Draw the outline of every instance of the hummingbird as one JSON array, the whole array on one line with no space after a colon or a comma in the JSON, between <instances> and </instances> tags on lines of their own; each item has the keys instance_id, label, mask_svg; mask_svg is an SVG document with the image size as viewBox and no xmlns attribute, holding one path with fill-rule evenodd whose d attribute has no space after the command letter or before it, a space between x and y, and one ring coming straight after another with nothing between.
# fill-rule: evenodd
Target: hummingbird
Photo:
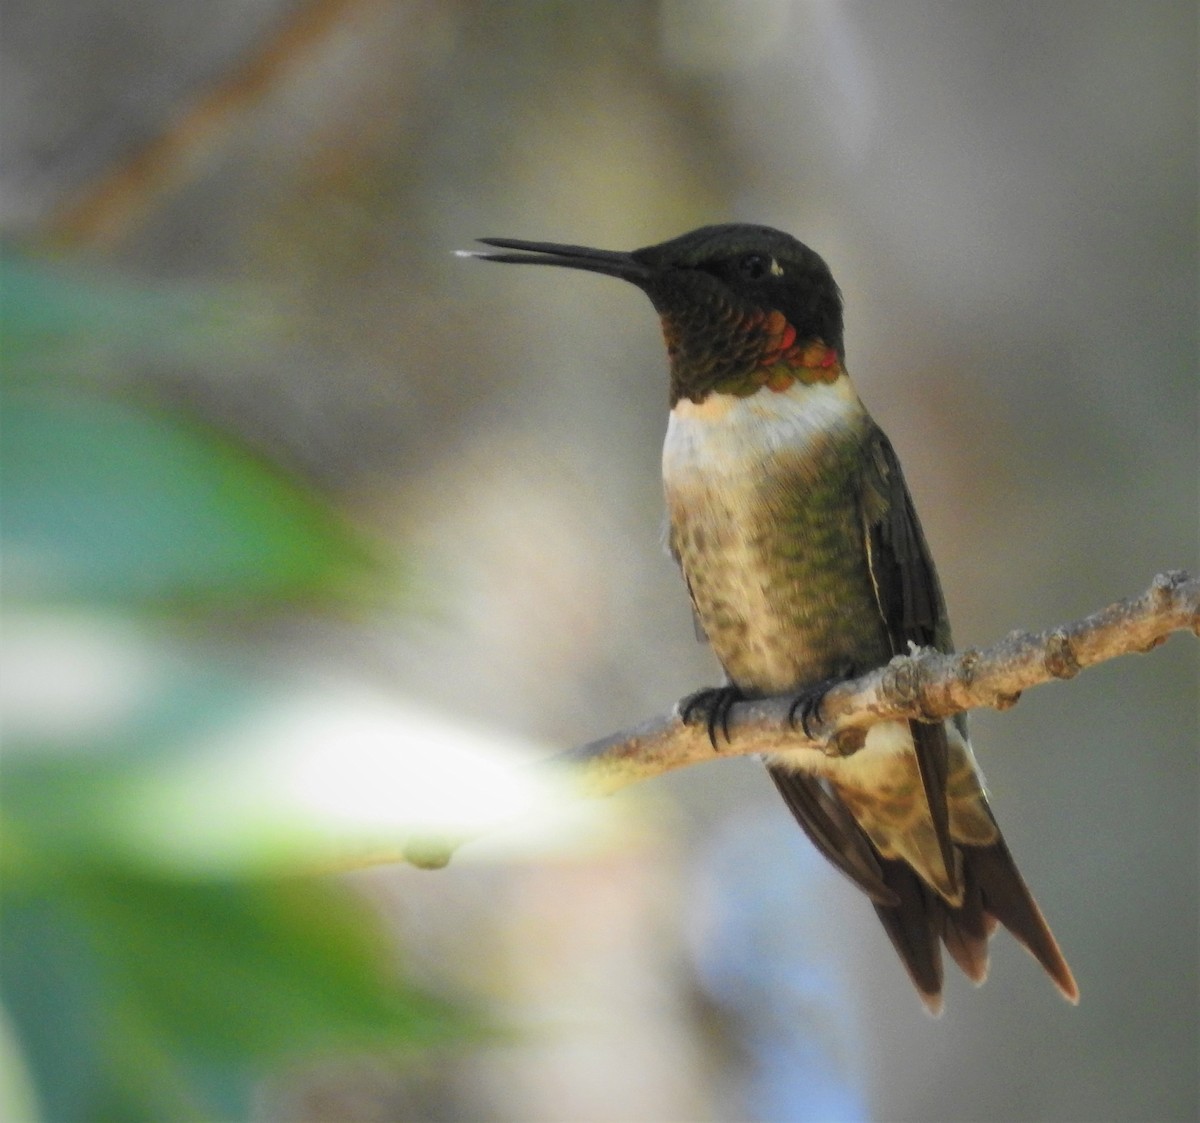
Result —
<instances>
[{"instance_id":1,"label":"hummingbird","mask_svg":"<svg viewBox=\"0 0 1200 1123\"><path fill-rule=\"evenodd\" d=\"M508 238L479 239L492 250L467 253L493 262L558 266L621 278L645 292L660 317L669 367L669 412L662 462L670 551L682 571L698 627L724 669L725 682L681 700L682 719L706 724L715 749L736 700L792 694L801 722L810 718L831 684L881 666L914 646L952 651L951 631L937 573L895 451L862 403L846 370L841 293L825 260L797 239L767 226L710 225L631 253ZM943 722L889 721L839 734L830 755L784 748L764 755L765 767L787 806L816 848L867 895L928 1011L937 1016L942 1008L942 948L977 986L988 974L988 939L1001 924L1035 957L1067 1000L1078 1002L1077 985L1000 832L970 746L964 714Z\"/></svg>"}]
</instances>

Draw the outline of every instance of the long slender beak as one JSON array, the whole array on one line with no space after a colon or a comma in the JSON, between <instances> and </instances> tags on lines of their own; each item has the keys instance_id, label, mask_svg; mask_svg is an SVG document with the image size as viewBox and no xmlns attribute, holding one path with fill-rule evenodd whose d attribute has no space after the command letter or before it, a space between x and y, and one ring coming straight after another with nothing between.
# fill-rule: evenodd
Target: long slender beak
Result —
<instances>
[{"instance_id":1,"label":"long slender beak","mask_svg":"<svg viewBox=\"0 0 1200 1123\"><path fill-rule=\"evenodd\" d=\"M603 250L582 246L499 238L476 239L483 244L501 249L520 252L496 253L477 251L456 251L459 256L503 263L549 265L565 267L594 272L617 277L639 285L650 279L652 271L649 267L635 260L630 253Z\"/></svg>"}]
</instances>

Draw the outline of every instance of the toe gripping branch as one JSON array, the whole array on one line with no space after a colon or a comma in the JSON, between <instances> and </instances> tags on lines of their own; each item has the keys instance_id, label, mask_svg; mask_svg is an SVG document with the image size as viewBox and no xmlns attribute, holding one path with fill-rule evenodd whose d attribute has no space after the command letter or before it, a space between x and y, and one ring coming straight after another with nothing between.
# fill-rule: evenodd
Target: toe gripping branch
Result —
<instances>
[{"instance_id":1,"label":"toe gripping branch","mask_svg":"<svg viewBox=\"0 0 1200 1123\"><path fill-rule=\"evenodd\" d=\"M727 744L731 742L729 723L732 710L736 703L762 696L744 691L732 683L721 686L702 689L683 698L677 707L681 720L686 724L704 724L713 750L720 751L719 738L722 734ZM830 689L858 675L857 668L840 668L838 674L801 688L796 692L788 710L788 723L793 728L799 727L806 737L813 741L820 740L812 725L820 720L819 708L823 699Z\"/></svg>"},{"instance_id":2,"label":"toe gripping branch","mask_svg":"<svg viewBox=\"0 0 1200 1123\"><path fill-rule=\"evenodd\" d=\"M679 702L678 709L682 722L686 724L704 723L713 751L719 751L718 732L722 733L727 743L731 741L729 726L729 715L734 705L748 696L731 683L719 687L705 688L687 696Z\"/></svg>"},{"instance_id":3,"label":"toe gripping branch","mask_svg":"<svg viewBox=\"0 0 1200 1123\"><path fill-rule=\"evenodd\" d=\"M820 740L818 734L814 732L811 722L820 720L819 710L822 701L829 690L853 677L852 672L834 676L802 688L797 692L788 710L788 721L792 728L799 727L809 740Z\"/></svg>"}]
</instances>

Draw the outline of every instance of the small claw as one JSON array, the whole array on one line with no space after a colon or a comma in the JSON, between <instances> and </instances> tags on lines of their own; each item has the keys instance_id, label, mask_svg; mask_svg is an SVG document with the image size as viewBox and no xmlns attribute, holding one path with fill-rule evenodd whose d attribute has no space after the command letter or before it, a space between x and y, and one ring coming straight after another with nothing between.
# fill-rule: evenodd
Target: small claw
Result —
<instances>
[{"instance_id":1,"label":"small claw","mask_svg":"<svg viewBox=\"0 0 1200 1123\"><path fill-rule=\"evenodd\" d=\"M801 689L789 707L788 716L789 724L795 729L799 717L799 727L809 740L817 740L809 722L819 718L819 708L826 693L834 686L854 676L855 672L853 668L847 667L842 674L836 675Z\"/></svg>"},{"instance_id":2,"label":"small claw","mask_svg":"<svg viewBox=\"0 0 1200 1123\"><path fill-rule=\"evenodd\" d=\"M727 744L731 742L731 737L729 727L729 718L733 705L740 697L740 693L726 690L719 699L715 708ZM710 716L710 740L713 736L713 720Z\"/></svg>"},{"instance_id":3,"label":"small claw","mask_svg":"<svg viewBox=\"0 0 1200 1123\"><path fill-rule=\"evenodd\" d=\"M809 723L815 715L825 691L818 692L814 691L805 691L799 694L791 704L788 711L788 722L795 729L798 716L800 729L811 740L815 738Z\"/></svg>"},{"instance_id":4,"label":"small claw","mask_svg":"<svg viewBox=\"0 0 1200 1123\"><path fill-rule=\"evenodd\" d=\"M730 743L729 717L733 706L745 696L736 686L727 685L722 687L706 688L684 698L678 705L681 720L686 724L693 724L693 717L698 715L703 719L713 751L719 751L718 731L723 733L726 741Z\"/></svg>"}]
</instances>

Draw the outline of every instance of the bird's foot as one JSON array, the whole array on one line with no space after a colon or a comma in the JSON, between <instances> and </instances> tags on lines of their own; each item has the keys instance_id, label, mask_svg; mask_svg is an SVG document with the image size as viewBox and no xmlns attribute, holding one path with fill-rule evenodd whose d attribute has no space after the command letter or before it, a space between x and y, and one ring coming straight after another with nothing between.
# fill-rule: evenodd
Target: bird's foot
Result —
<instances>
[{"instance_id":1,"label":"bird's foot","mask_svg":"<svg viewBox=\"0 0 1200 1123\"><path fill-rule=\"evenodd\" d=\"M851 666L843 668L841 673L804 687L797 692L789 708L788 715L789 724L794 728L799 727L806 737L812 740L818 740L811 726L811 722L820 718L819 709L823 699L830 689L854 676L856 672Z\"/></svg>"},{"instance_id":2,"label":"bird's foot","mask_svg":"<svg viewBox=\"0 0 1200 1123\"><path fill-rule=\"evenodd\" d=\"M719 752L718 731L722 732L727 743L731 741L729 726L729 715L733 705L747 697L739 688L730 683L720 687L704 688L681 699L677 706L681 721L688 725L702 722L706 727L712 748Z\"/></svg>"}]
</instances>

